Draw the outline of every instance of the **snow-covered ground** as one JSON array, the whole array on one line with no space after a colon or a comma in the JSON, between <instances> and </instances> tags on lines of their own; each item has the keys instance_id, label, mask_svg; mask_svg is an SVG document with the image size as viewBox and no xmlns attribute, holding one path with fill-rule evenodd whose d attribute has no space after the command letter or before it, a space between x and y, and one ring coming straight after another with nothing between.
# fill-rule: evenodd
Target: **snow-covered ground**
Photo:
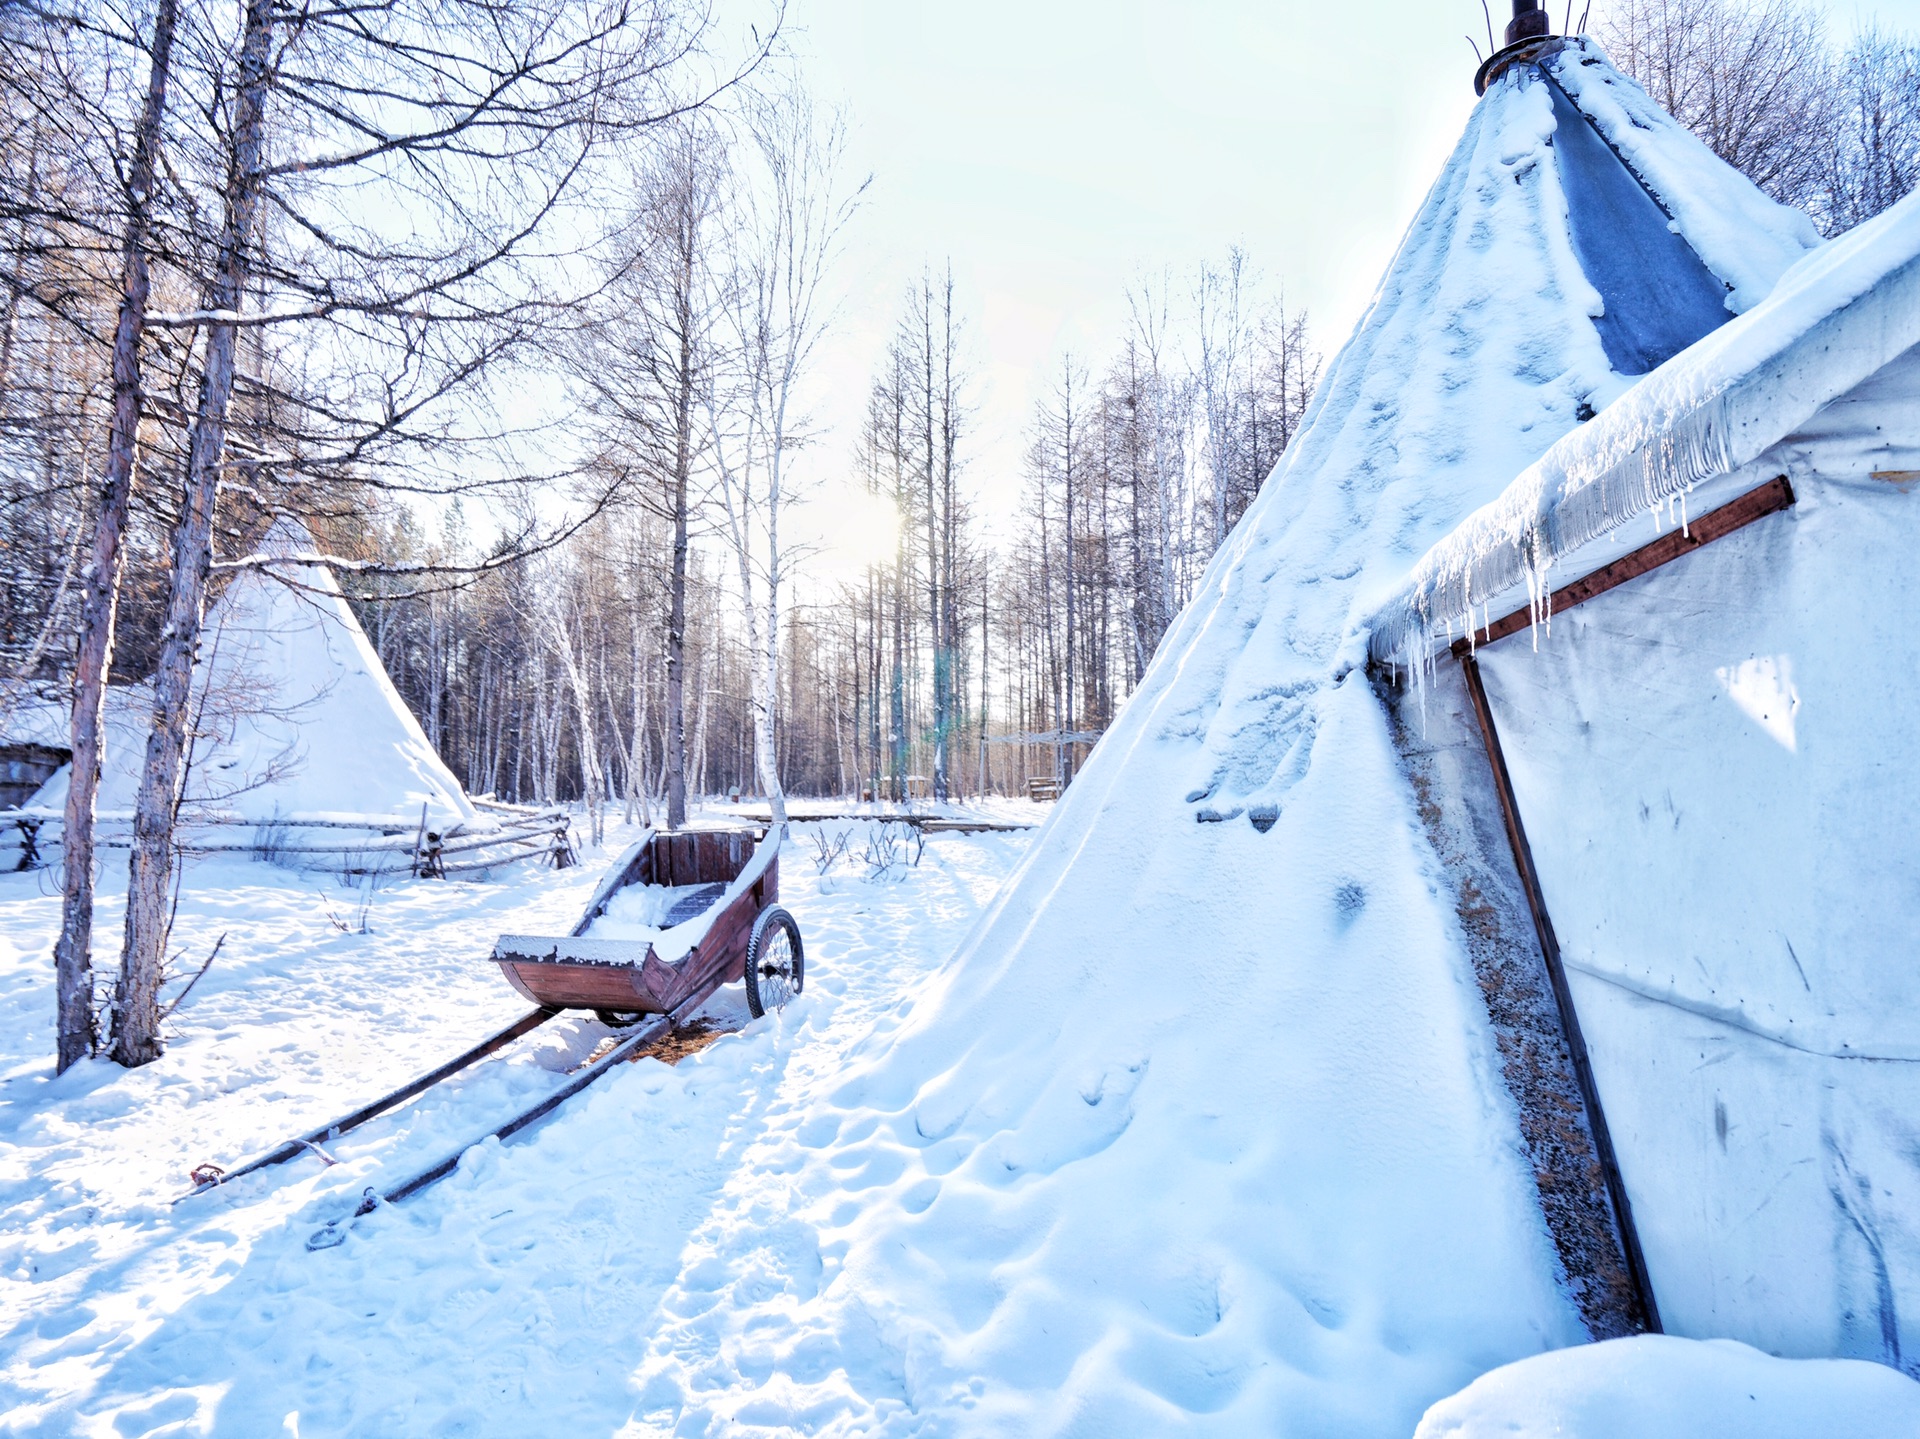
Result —
<instances>
[{"instance_id":1,"label":"snow-covered ground","mask_svg":"<svg viewBox=\"0 0 1920 1439\"><path fill-rule=\"evenodd\" d=\"M1641 1336L1555 1351L1501 1367L1428 1411L1414 1439L1773 1439L1810 1439L1841 1434L1851 1439L1909 1439L1920 1430L1920 1386L1889 1368L1857 1360L1780 1360L1732 1340L1694 1341L1667 1336Z\"/></svg>"},{"instance_id":2,"label":"snow-covered ground","mask_svg":"<svg viewBox=\"0 0 1920 1439\"><path fill-rule=\"evenodd\" d=\"M197 1162L235 1163L396 1084L526 1010L484 958L497 932L565 931L626 832L571 872L525 871L494 884L396 884L375 894L362 935L356 894L331 881L235 860L195 865L180 909L179 945L196 958L227 934L218 961L177 1017L167 1057L131 1074L101 1061L52 1079L50 941L59 908L40 875L0 876L0 1434L503 1434L615 1432L639 1415L642 1360L656 1331L681 1325L722 1274L736 1287L762 1245L790 1260L812 1241L780 1216L816 1139L811 1121L851 1058L893 1030L1029 844L1025 834L931 836L917 864L869 878L866 825L853 825L850 846L822 876L804 825L782 863L782 894L808 941L807 992L780 1016L751 1024L671 1068L649 1059L620 1070L525 1136L471 1153L462 1172L415 1200L360 1221L343 1248L310 1254L303 1242L372 1181L403 1175L541 1095L607 1035L594 1020L565 1016L512 1050L337 1144L338 1168L305 1159L174 1206ZM727 1027L747 1022L737 985L708 1008ZM859 1176L839 1176L823 1155L816 1167L858 1204ZM117 896L98 931L117 932ZM832 1258L811 1254L815 1283Z\"/></svg>"}]
</instances>

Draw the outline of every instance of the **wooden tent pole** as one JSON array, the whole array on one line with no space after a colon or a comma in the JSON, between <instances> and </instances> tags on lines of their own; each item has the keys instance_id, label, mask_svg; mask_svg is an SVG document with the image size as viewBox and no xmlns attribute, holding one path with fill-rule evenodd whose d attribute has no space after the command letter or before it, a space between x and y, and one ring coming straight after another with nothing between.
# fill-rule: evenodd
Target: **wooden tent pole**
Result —
<instances>
[{"instance_id":1,"label":"wooden tent pole","mask_svg":"<svg viewBox=\"0 0 1920 1439\"><path fill-rule=\"evenodd\" d=\"M1476 658L1471 652L1460 655L1463 674L1493 775L1511 849L1535 927L1617 1225L1635 1295L1647 1332L1663 1333L1651 1280L1642 1250L1559 949Z\"/></svg>"}]
</instances>

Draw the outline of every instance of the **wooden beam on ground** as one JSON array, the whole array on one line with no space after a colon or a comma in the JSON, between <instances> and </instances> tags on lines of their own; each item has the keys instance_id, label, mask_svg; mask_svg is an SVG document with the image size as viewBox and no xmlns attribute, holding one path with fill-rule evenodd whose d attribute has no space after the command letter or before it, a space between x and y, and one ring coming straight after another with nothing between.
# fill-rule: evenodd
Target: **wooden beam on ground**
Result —
<instances>
[{"instance_id":1,"label":"wooden beam on ground","mask_svg":"<svg viewBox=\"0 0 1920 1439\"><path fill-rule=\"evenodd\" d=\"M1635 1294L1648 1332L1662 1332L1656 1301L1586 1047L1553 928L1476 658L1469 652L1460 656L1465 681L1492 772L1509 843L1537 934L1610 1199Z\"/></svg>"},{"instance_id":2,"label":"wooden beam on ground","mask_svg":"<svg viewBox=\"0 0 1920 1439\"><path fill-rule=\"evenodd\" d=\"M486 1058L558 1015L562 1011L543 1005L450 1060L357 1109L293 1139L287 1141L266 1154L227 1172L216 1173L182 1198L207 1191L261 1169L283 1163L315 1148L320 1141L331 1141L402 1104L444 1080Z\"/></svg>"},{"instance_id":3,"label":"wooden beam on ground","mask_svg":"<svg viewBox=\"0 0 1920 1439\"><path fill-rule=\"evenodd\" d=\"M1023 745L1095 744L1105 731L1048 731L1044 732L1022 733L986 737L985 744L992 745L1018 744Z\"/></svg>"},{"instance_id":4,"label":"wooden beam on ground","mask_svg":"<svg viewBox=\"0 0 1920 1439\"><path fill-rule=\"evenodd\" d=\"M385 1204L395 1204L453 1174L467 1150L491 1137L505 1141L536 1122L613 1069L682 1023L712 993L712 989L688 998L671 1013L654 1016L621 1039L612 1050L580 1071L536 1104L383 1193L369 1185L353 1214L330 1221L307 1239L306 1247L310 1252L342 1245L352 1222Z\"/></svg>"},{"instance_id":5,"label":"wooden beam on ground","mask_svg":"<svg viewBox=\"0 0 1920 1439\"><path fill-rule=\"evenodd\" d=\"M878 811L857 809L814 809L794 808L789 811L788 818L791 823L822 823L862 821L906 824L930 833L1006 833L1027 831L1038 827L1039 820L996 820L979 817L932 815L910 811ZM758 825L771 824L768 811L732 811L734 816Z\"/></svg>"},{"instance_id":6,"label":"wooden beam on ground","mask_svg":"<svg viewBox=\"0 0 1920 1439\"><path fill-rule=\"evenodd\" d=\"M1767 516L1792 506L1796 498L1787 477L1781 475L1763 485L1550 594L1546 614L1554 616ZM1495 642L1529 627L1534 621L1532 610L1523 608L1474 631L1471 637L1454 641L1453 652L1462 656L1478 645Z\"/></svg>"}]
</instances>

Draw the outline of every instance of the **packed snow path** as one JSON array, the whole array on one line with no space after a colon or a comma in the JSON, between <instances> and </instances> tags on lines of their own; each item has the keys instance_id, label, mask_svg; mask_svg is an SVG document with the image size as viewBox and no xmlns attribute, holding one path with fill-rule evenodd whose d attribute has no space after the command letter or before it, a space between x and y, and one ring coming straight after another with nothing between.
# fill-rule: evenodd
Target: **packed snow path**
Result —
<instances>
[{"instance_id":1,"label":"packed snow path","mask_svg":"<svg viewBox=\"0 0 1920 1439\"><path fill-rule=\"evenodd\" d=\"M564 1016L509 1052L339 1142L337 1169L304 1159L172 1207L200 1160L238 1161L403 1080L526 1008L483 959L496 932L569 926L623 833L575 872L522 874L496 886L404 884L375 895L367 935L337 929L358 919L350 890L237 861L195 868L181 909L180 946L197 956L228 932L220 959L175 1023L176 1040L163 1062L132 1074L98 1062L50 1080L50 993L45 958L59 907L29 874L0 883L0 1433L429 1434L613 1433L638 1419L640 1363L661 1324L683 1325L688 1296L730 1283L763 1243L791 1262L806 1236L765 1219L785 1211L791 1166L765 1162L806 1146L809 1117L855 1053L890 1033L1026 848L1024 834L930 838L918 866L870 881L859 838L822 878L803 830L782 860L782 898L802 924L810 956L807 992L785 1011L670 1068L647 1059L587 1092L526 1137L471 1152L461 1172L419 1199L360 1221L344 1248L314 1255L303 1241L369 1184L458 1143L548 1090L607 1033L593 1020ZM744 999L732 985L705 1012L744 1023Z\"/></svg>"}]
</instances>

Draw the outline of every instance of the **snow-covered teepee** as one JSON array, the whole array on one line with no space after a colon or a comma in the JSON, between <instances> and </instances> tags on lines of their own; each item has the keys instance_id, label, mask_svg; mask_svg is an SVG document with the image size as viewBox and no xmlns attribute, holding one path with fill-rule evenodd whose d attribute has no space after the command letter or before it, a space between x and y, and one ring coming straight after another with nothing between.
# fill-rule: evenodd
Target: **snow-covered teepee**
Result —
<instances>
[{"instance_id":1,"label":"snow-covered teepee","mask_svg":"<svg viewBox=\"0 0 1920 1439\"><path fill-rule=\"evenodd\" d=\"M204 699L195 763L204 795L247 817L281 814L312 818L343 816L417 816L424 804L430 828L448 830L474 822L477 812L398 693L326 566L288 565L239 574L209 614L195 689ZM313 540L297 520L282 518L263 541L262 553L285 556L313 552Z\"/></svg>"},{"instance_id":2,"label":"snow-covered teepee","mask_svg":"<svg viewBox=\"0 0 1920 1439\"><path fill-rule=\"evenodd\" d=\"M396 690L327 566L284 563L239 572L209 610L193 680L193 743L181 810L184 823L234 821L256 825L360 822L375 831L424 827L445 833L488 824L443 762ZM98 804L103 816L123 815L134 806L142 760L147 690L141 685L114 693ZM313 538L298 519L281 518L269 532L259 552L281 558L313 553ZM65 803L66 773L61 771L29 806L56 811Z\"/></svg>"},{"instance_id":3,"label":"snow-covered teepee","mask_svg":"<svg viewBox=\"0 0 1920 1439\"><path fill-rule=\"evenodd\" d=\"M740 1273L703 1275L745 1312L725 1316L701 1303L658 1341L642 1375L649 1409L697 1412L710 1427L791 1424L820 1432L1409 1434L1425 1406L1499 1363L1615 1330L1618 1297L1543 1220L1540 1171L1475 971L1475 912L1448 875L1367 667L1370 620L1424 552L1647 372L1764 299L1784 270L1819 242L1805 217L1774 204L1665 114L1584 39L1545 39L1508 51L1278 469L1208 570L1145 678L989 915L902 1026L805 1127L851 1192L814 1197L815 1244L771 1240Z\"/></svg>"}]
</instances>

